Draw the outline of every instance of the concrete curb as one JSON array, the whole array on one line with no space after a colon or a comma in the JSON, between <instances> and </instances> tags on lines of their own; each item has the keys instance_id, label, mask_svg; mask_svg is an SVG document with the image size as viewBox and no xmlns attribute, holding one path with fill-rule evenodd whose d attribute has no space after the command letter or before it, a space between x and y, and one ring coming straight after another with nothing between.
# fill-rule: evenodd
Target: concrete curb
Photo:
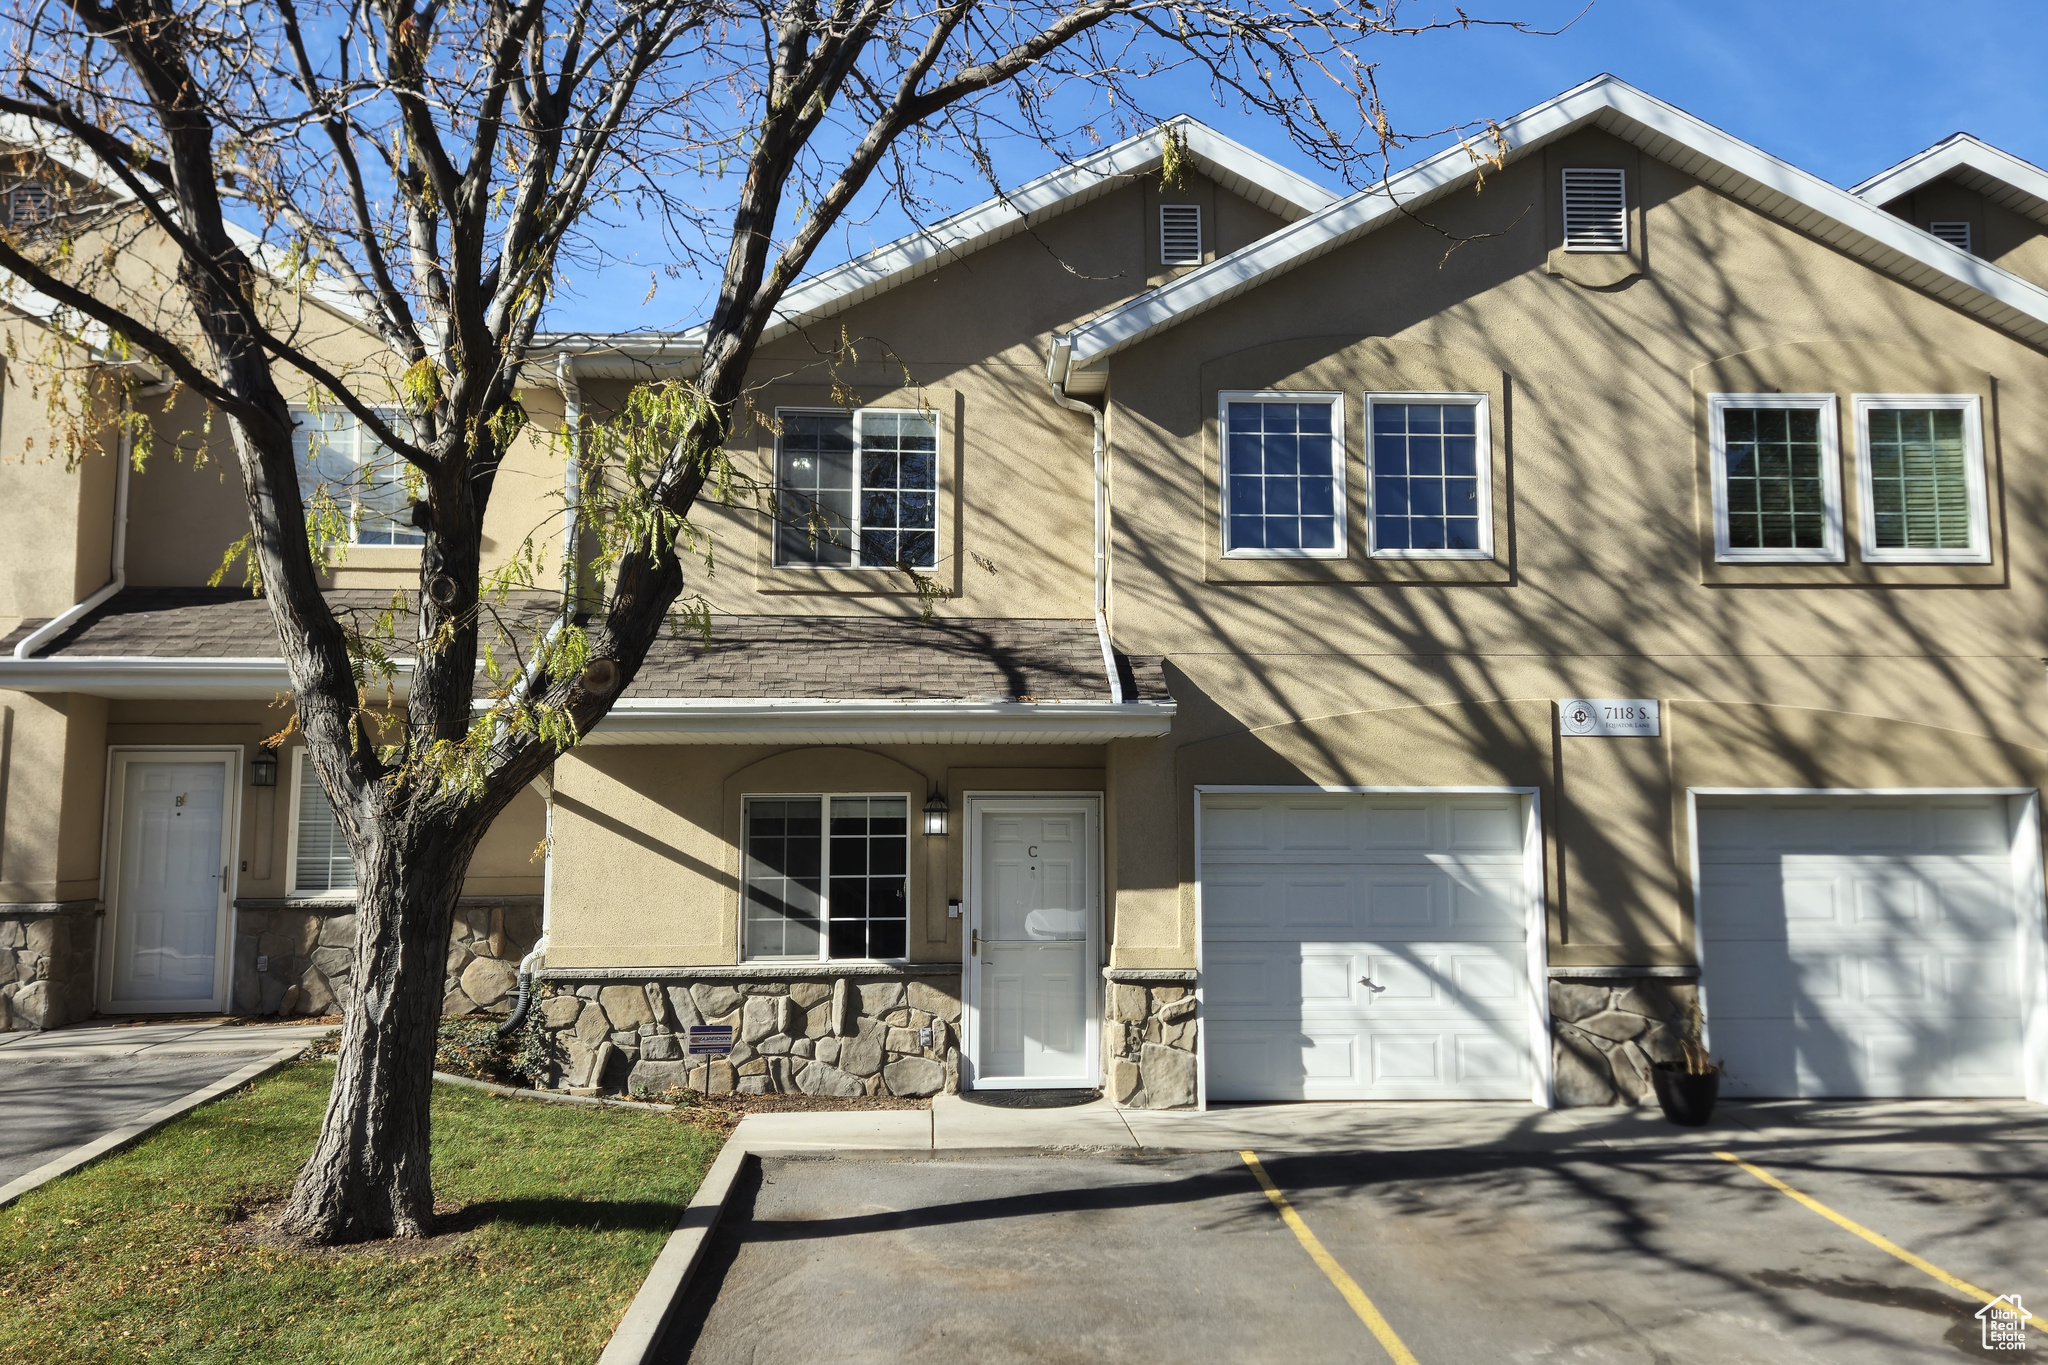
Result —
<instances>
[{"instance_id":1,"label":"concrete curb","mask_svg":"<svg viewBox=\"0 0 2048 1365\"><path fill-rule=\"evenodd\" d=\"M205 1103L228 1094L296 1059L304 1051L304 1044L294 1044L242 1068L224 1078L150 1112L135 1121L72 1150L0 1188L0 1208L4 1208L36 1188L128 1146Z\"/></svg>"},{"instance_id":2,"label":"concrete curb","mask_svg":"<svg viewBox=\"0 0 2048 1365\"><path fill-rule=\"evenodd\" d=\"M697 1266L748 1161L754 1158L735 1130L715 1161L601 1354L597 1365L647 1365L661 1344L662 1336Z\"/></svg>"},{"instance_id":3,"label":"concrete curb","mask_svg":"<svg viewBox=\"0 0 2048 1365\"><path fill-rule=\"evenodd\" d=\"M664 1113L674 1112L675 1106L591 1096L578 1096L503 1085L437 1071L431 1074L436 1082L480 1090L498 1097L519 1100Z\"/></svg>"}]
</instances>

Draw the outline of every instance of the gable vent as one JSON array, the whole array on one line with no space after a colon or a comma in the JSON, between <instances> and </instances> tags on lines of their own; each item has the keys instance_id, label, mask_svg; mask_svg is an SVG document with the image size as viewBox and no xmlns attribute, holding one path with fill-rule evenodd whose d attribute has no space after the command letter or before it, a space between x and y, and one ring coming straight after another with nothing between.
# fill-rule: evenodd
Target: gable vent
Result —
<instances>
[{"instance_id":1,"label":"gable vent","mask_svg":"<svg viewBox=\"0 0 2048 1365\"><path fill-rule=\"evenodd\" d=\"M1973 252L1971 223L1966 221L1930 222L1929 229L1933 235L1966 252Z\"/></svg>"},{"instance_id":2,"label":"gable vent","mask_svg":"<svg viewBox=\"0 0 2048 1365\"><path fill-rule=\"evenodd\" d=\"M1563 170L1564 247L1567 252L1625 252L1628 248L1628 223L1625 196L1625 172L1619 169L1599 168L1570 168Z\"/></svg>"},{"instance_id":3,"label":"gable vent","mask_svg":"<svg viewBox=\"0 0 2048 1365\"><path fill-rule=\"evenodd\" d=\"M1199 205L1167 204L1160 207L1161 262L1167 265L1199 264L1202 260L1201 211Z\"/></svg>"}]
</instances>

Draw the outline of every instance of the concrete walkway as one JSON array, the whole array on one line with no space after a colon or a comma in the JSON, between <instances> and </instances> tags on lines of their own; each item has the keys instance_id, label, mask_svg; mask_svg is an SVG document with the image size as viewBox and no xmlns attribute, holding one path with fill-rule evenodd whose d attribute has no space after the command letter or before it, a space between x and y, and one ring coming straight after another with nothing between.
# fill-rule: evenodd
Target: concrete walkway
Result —
<instances>
[{"instance_id":1,"label":"concrete walkway","mask_svg":"<svg viewBox=\"0 0 2048 1365\"><path fill-rule=\"evenodd\" d=\"M118 1058L225 1056L251 1057L268 1054L293 1044L304 1045L332 1031L333 1025L254 1024L222 1017L182 1019L159 1017L140 1019L99 1019L54 1031L0 1033L0 1061L88 1060Z\"/></svg>"}]
</instances>

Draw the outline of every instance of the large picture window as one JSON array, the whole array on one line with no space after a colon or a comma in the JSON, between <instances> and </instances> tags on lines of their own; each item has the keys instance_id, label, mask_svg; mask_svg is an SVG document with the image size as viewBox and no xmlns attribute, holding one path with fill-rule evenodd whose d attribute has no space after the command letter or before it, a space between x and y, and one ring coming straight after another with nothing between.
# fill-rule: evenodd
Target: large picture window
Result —
<instances>
[{"instance_id":1,"label":"large picture window","mask_svg":"<svg viewBox=\"0 0 2048 1365\"><path fill-rule=\"evenodd\" d=\"M908 883L908 798L904 796L814 795L747 798L744 808L743 950L747 959L901 959L907 955Z\"/></svg>"},{"instance_id":2,"label":"large picture window","mask_svg":"<svg viewBox=\"0 0 2048 1365\"><path fill-rule=\"evenodd\" d=\"M932 567L936 562L939 428L937 414L918 410L864 409L856 411L786 412L778 414L781 431L777 444L775 565L856 568Z\"/></svg>"},{"instance_id":3,"label":"large picture window","mask_svg":"<svg viewBox=\"0 0 2048 1365\"><path fill-rule=\"evenodd\" d=\"M1345 552L1343 402L1339 394L1237 393L1221 395L1220 419L1224 460L1222 508L1224 554L1233 557L1343 557Z\"/></svg>"},{"instance_id":4,"label":"large picture window","mask_svg":"<svg viewBox=\"0 0 2048 1365\"><path fill-rule=\"evenodd\" d=\"M1728 562L1838 562L1843 558L1836 401L1832 394L1714 394L1708 398L1717 559Z\"/></svg>"},{"instance_id":5,"label":"large picture window","mask_svg":"<svg viewBox=\"0 0 2048 1365\"><path fill-rule=\"evenodd\" d=\"M424 533L411 524L411 498L407 489L404 460L386 450L352 414L334 404L317 412L303 407L294 408L294 446L302 498L310 511L321 493L332 500L347 523L347 543L368 546L416 546L424 543ZM387 421L398 421L398 413L385 413Z\"/></svg>"},{"instance_id":6,"label":"large picture window","mask_svg":"<svg viewBox=\"0 0 2048 1365\"><path fill-rule=\"evenodd\" d=\"M1391 393L1367 395L1371 469L1371 554L1381 558L1491 558L1492 548L1489 404L1484 394Z\"/></svg>"},{"instance_id":7,"label":"large picture window","mask_svg":"<svg viewBox=\"0 0 2048 1365\"><path fill-rule=\"evenodd\" d=\"M1854 397L1859 455L1861 552L1864 560L1876 562L1989 562L1989 545L1980 399L1974 395L1858 395Z\"/></svg>"},{"instance_id":8,"label":"large picture window","mask_svg":"<svg viewBox=\"0 0 2048 1365\"><path fill-rule=\"evenodd\" d=\"M293 814L287 894L353 893L356 889L355 867L345 838L329 802L315 765L304 746L292 750L294 767Z\"/></svg>"}]
</instances>

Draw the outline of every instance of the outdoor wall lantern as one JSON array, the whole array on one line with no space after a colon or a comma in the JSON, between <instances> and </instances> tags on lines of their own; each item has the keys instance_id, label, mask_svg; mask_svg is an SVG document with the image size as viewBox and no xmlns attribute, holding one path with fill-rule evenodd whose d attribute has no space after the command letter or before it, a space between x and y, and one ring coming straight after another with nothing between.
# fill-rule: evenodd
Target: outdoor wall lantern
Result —
<instances>
[{"instance_id":1,"label":"outdoor wall lantern","mask_svg":"<svg viewBox=\"0 0 2048 1365\"><path fill-rule=\"evenodd\" d=\"M275 748L263 747L252 762L252 784L257 787L273 787L277 786L278 770L278 753Z\"/></svg>"},{"instance_id":2,"label":"outdoor wall lantern","mask_svg":"<svg viewBox=\"0 0 2048 1365\"><path fill-rule=\"evenodd\" d=\"M924 832L927 836L945 836L948 831L949 806L942 792L934 791L923 806Z\"/></svg>"}]
</instances>

